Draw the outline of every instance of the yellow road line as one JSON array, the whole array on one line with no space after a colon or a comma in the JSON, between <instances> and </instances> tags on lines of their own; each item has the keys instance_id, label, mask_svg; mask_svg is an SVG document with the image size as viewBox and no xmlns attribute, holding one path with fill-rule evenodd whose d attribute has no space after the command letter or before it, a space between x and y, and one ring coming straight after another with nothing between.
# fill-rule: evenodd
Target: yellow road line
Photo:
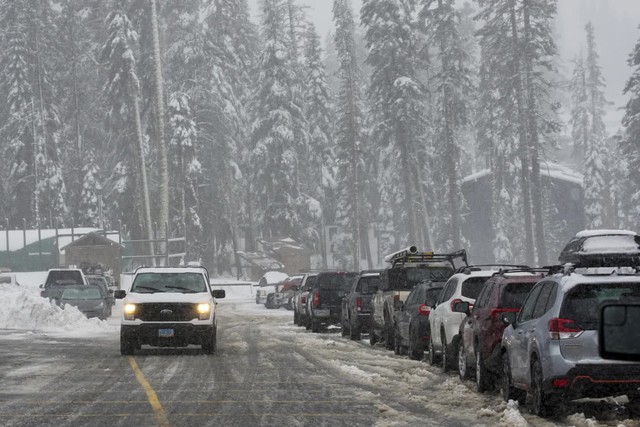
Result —
<instances>
[{"instance_id":1,"label":"yellow road line","mask_svg":"<svg viewBox=\"0 0 640 427\"><path fill-rule=\"evenodd\" d=\"M169 421L159 400L154 390L145 378L134 358L135 357L129 356L128 360L137 380L141 384L144 389L155 416L158 422L161 427L169 427L170 425Z\"/></svg>"}]
</instances>

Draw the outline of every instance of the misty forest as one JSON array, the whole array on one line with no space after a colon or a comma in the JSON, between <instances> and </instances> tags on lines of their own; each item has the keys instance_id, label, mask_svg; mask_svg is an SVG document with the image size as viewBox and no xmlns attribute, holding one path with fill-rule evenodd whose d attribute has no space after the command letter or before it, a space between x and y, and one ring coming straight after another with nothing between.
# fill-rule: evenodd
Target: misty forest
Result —
<instances>
[{"instance_id":1,"label":"misty forest","mask_svg":"<svg viewBox=\"0 0 640 427\"><path fill-rule=\"evenodd\" d=\"M247 0L0 0L0 98L7 100L0 107L0 227L67 227L124 228L133 239L158 235L187 236L189 258L200 260L216 274L232 273L237 250L255 251L257 239L290 238L316 253L316 267L326 266L329 252L339 267L357 270L379 265L379 255L413 244L425 250L449 251L465 248L478 260L545 265L555 262L560 248L576 230L571 228L615 228L640 230L640 43L619 63L633 72L624 89L627 100L619 133L611 134L605 125L606 85L598 55L598 29L588 23L583 32L585 48L572 58L559 58L554 33L557 0L364 0L358 12L348 0L333 0L333 32L321 35L308 18L311 11L295 0L260 0L254 13ZM474 174L487 184L484 192L469 191L484 200L486 222L476 224L473 205L462 189ZM550 174L548 163L560 163L568 156L579 196L563 187L562 167ZM581 204L579 215L560 215L560 203L573 198ZM570 64L568 72L560 73L559 61ZM470 238L481 227L485 239ZM337 231L327 236L328 225Z\"/></svg>"}]
</instances>

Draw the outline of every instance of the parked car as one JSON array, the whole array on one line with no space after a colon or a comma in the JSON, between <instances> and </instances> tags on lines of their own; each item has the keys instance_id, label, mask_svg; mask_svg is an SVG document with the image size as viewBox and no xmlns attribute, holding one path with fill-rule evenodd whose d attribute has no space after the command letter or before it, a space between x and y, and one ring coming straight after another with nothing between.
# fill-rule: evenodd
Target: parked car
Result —
<instances>
[{"instance_id":1,"label":"parked car","mask_svg":"<svg viewBox=\"0 0 640 427\"><path fill-rule=\"evenodd\" d=\"M342 320L341 324L343 336L348 336L353 340L360 340L363 332L368 333L371 325L371 303L372 295L380 288L380 271L363 271L354 281L350 292L342 301Z\"/></svg>"},{"instance_id":2,"label":"parked car","mask_svg":"<svg viewBox=\"0 0 640 427\"><path fill-rule=\"evenodd\" d=\"M40 285L41 292L41 296L57 303L58 304L65 286L79 286L88 285L86 278L81 269L49 269L45 283Z\"/></svg>"},{"instance_id":3,"label":"parked car","mask_svg":"<svg viewBox=\"0 0 640 427\"><path fill-rule=\"evenodd\" d=\"M436 303L432 308L429 318L430 325L429 356L429 364L435 365L441 362L444 370L453 369L457 363L457 353L460 336L460 326L465 317L465 314L454 311L455 304L463 301L473 305L487 279L491 277L495 271L478 268L469 268L462 272L454 274L446 283Z\"/></svg>"},{"instance_id":4,"label":"parked car","mask_svg":"<svg viewBox=\"0 0 640 427\"><path fill-rule=\"evenodd\" d=\"M6 284L14 286L21 286L20 284L17 280L16 274L14 273L0 273L0 284Z\"/></svg>"},{"instance_id":5,"label":"parked car","mask_svg":"<svg viewBox=\"0 0 640 427\"><path fill-rule=\"evenodd\" d=\"M568 242L559 255L559 262L562 264L570 263L574 264L578 263L583 266L596 267L602 266L617 265L616 259L633 257L634 265L640 265L640 237L634 231L620 230L586 230L578 233Z\"/></svg>"},{"instance_id":6,"label":"parked car","mask_svg":"<svg viewBox=\"0 0 640 427\"><path fill-rule=\"evenodd\" d=\"M358 273L352 272L320 272L315 282L309 290L309 295L307 299L307 304L308 322L312 331L316 333L319 332L321 327L333 324L339 324L341 321L342 298L348 294L354 279L358 276Z\"/></svg>"},{"instance_id":7,"label":"parked car","mask_svg":"<svg viewBox=\"0 0 640 427\"><path fill-rule=\"evenodd\" d=\"M225 290L211 290L208 271L203 267L144 267L136 270L131 289L128 294L123 290L116 291L115 298L124 299L121 321L120 338L120 350L122 355L131 355L144 344L162 347L182 347L190 344L201 345L204 353L212 354L216 351L217 335L217 320L216 299L225 298Z\"/></svg>"},{"instance_id":8,"label":"parked car","mask_svg":"<svg viewBox=\"0 0 640 427\"><path fill-rule=\"evenodd\" d=\"M501 345L502 371L500 386L502 397L506 400L511 399L526 400L534 414L541 415L553 412L565 401L580 398L597 398L626 394L631 404L636 406L640 401L640 363L608 360L600 358L598 341L598 329L601 306L612 303L640 302L640 276L635 270L610 267L607 275L600 268L593 272L585 271L580 274L571 271L546 277L534 287L528 295L519 313L505 313L501 316L508 325L504 331Z\"/></svg>"},{"instance_id":9,"label":"parked car","mask_svg":"<svg viewBox=\"0 0 640 427\"><path fill-rule=\"evenodd\" d=\"M107 296L108 302L111 308L115 303L115 298L113 297L114 291L109 285L106 278L104 276L92 275L88 275L86 278L90 286L91 285L100 287L101 291ZM112 313L110 311L109 315Z\"/></svg>"},{"instance_id":10,"label":"parked car","mask_svg":"<svg viewBox=\"0 0 640 427\"><path fill-rule=\"evenodd\" d=\"M60 306L70 305L75 307L84 314L88 318L96 317L103 321L111 315L111 307L110 302L107 296L99 286L87 285L76 286L75 284L70 286L65 286L61 294L59 301Z\"/></svg>"},{"instance_id":11,"label":"parked car","mask_svg":"<svg viewBox=\"0 0 640 427\"><path fill-rule=\"evenodd\" d=\"M429 319L431 308L437 300L443 288L442 283L427 282L423 282L416 285L407 298L405 303L399 303L401 307L396 313L395 350L395 354L401 354L408 353L410 359L415 360L421 360L423 357L430 338L430 330Z\"/></svg>"},{"instance_id":12,"label":"parked car","mask_svg":"<svg viewBox=\"0 0 640 427\"><path fill-rule=\"evenodd\" d=\"M283 307L288 309L292 309L290 300L300 284L304 275L294 275L288 277L275 286L276 292L267 295L267 300L265 303L265 307L271 309Z\"/></svg>"},{"instance_id":13,"label":"parked car","mask_svg":"<svg viewBox=\"0 0 640 427\"><path fill-rule=\"evenodd\" d=\"M309 330L311 326L308 321L307 305L307 301L309 290L316 280L319 273L315 272L310 273L306 273L301 282L299 290L294 293L293 298L294 320L294 324L307 327Z\"/></svg>"},{"instance_id":14,"label":"parked car","mask_svg":"<svg viewBox=\"0 0 640 427\"><path fill-rule=\"evenodd\" d=\"M258 283L258 288L256 294L256 304L265 304L267 300L267 295L276 292L275 286L282 281L286 279L288 275L282 272L276 271L271 271L264 274L261 278Z\"/></svg>"},{"instance_id":15,"label":"parked car","mask_svg":"<svg viewBox=\"0 0 640 427\"><path fill-rule=\"evenodd\" d=\"M395 346L394 340L395 336L395 304L405 301L411 291L417 284L422 282L445 283L455 272L460 267L466 264L466 254L464 250L448 254L438 254L431 252L419 252L414 246L390 255L384 259L391 264L381 274L381 288L372 298L372 324L370 336L370 344L374 345L378 340L384 342L387 349L393 350Z\"/></svg>"},{"instance_id":16,"label":"parked car","mask_svg":"<svg viewBox=\"0 0 640 427\"><path fill-rule=\"evenodd\" d=\"M482 392L491 388L501 373L501 355L500 351L503 332L506 326L501 317L503 313L509 312L518 313L527 295L536 283L544 278L544 274L536 273L532 270L518 272L506 270L506 272L495 273L485 284L474 305L472 311L468 302L460 302L454 307L454 311L462 312L468 315L461 324L458 352L458 370L461 379L468 379L475 373L477 391Z\"/></svg>"}]
</instances>

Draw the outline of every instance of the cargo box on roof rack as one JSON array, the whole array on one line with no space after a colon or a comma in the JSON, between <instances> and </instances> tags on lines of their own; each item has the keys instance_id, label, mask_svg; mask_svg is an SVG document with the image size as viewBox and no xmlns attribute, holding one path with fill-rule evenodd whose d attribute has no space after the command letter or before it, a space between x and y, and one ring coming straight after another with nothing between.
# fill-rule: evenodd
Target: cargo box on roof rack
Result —
<instances>
[{"instance_id":1,"label":"cargo box on roof rack","mask_svg":"<svg viewBox=\"0 0 640 427\"><path fill-rule=\"evenodd\" d=\"M560 264L571 264L582 267L605 267L636 266L640 265L640 237L635 232L624 230L587 230L578 233L568 243L562 251L559 257Z\"/></svg>"}]
</instances>

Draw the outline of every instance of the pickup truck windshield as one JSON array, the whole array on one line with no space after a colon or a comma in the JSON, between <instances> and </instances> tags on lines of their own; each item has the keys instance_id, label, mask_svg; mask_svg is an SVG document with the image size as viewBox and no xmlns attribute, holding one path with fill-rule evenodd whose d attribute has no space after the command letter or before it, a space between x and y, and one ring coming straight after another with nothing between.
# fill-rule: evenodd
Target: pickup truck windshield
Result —
<instances>
[{"instance_id":1,"label":"pickup truck windshield","mask_svg":"<svg viewBox=\"0 0 640 427\"><path fill-rule=\"evenodd\" d=\"M327 275L323 277L318 280L318 287L323 290L339 290L346 291L350 290L354 279L359 275L356 273L351 273L349 274L337 274Z\"/></svg>"},{"instance_id":2,"label":"pickup truck windshield","mask_svg":"<svg viewBox=\"0 0 640 427\"><path fill-rule=\"evenodd\" d=\"M137 275L131 288L131 292L144 293L169 292L191 293L206 292L207 290L205 282L202 275L197 273L142 273Z\"/></svg>"}]
</instances>

